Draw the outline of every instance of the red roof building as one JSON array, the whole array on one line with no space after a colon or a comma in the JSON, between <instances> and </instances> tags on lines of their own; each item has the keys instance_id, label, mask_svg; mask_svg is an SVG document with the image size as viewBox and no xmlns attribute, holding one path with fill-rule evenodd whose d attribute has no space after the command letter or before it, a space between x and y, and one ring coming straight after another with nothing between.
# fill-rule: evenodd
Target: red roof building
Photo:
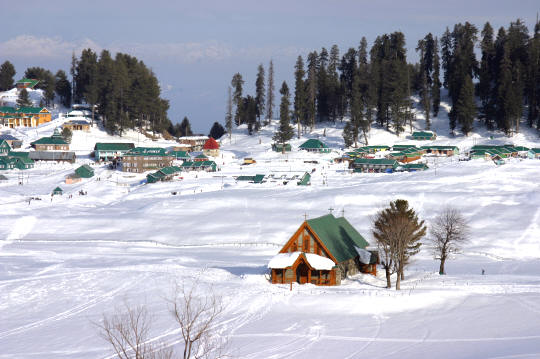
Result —
<instances>
[{"instance_id":1,"label":"red roof building","mask_svg":"<svg viewBox=\"0 0 540 359\"><path fill-rule=\"evenodd\" d=\"M211 137L205 142L205 143L203 147L203 152L206 156L210 156L215 157L219 156L219 144L216 140Z\"/></svg>"}]
</instances>

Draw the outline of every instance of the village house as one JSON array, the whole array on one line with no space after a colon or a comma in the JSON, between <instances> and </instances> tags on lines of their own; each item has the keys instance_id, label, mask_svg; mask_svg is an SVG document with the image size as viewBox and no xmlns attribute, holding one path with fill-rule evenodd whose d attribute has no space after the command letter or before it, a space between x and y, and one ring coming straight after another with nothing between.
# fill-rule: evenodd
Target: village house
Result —
<instances>
[{"instance_id":1,"label":"village house","mask_svg":"<svg viewBox=\"0 0 540 359\"><path fill-rule=\"evenodd\" d=\"M8 154L7 158L11 160L14 164L14 167L17 168L21 170L29 169L34 167L34 160L30 159L29 156L29 152L20 152L10 151Z\"/></svg>"},{"instance_id":2,"label":"village house","mask_svg":"<svg viewBox=\"0 0 540 359\"><path fill-rule=\"evenodd\" d=\"M317 139L309 139L301 145L300 144L299 149L304 150L310 152L328 153L332 150L329 149L326 144L321 141Z\"/></svg>"},{"instance_id":3,"label":"village house","mask_svg":"<svg viewBox=\"0 0 540 359\"><path fill-rule=\"evenodd\" d=\"M37 140L30 144L38 151L69 151L69 145L66 141L62 136L60 132L57 127L54 132L52 136L48 137L44 137Z\"/></svg>"},{"instance_id":4,"label":"village house","mask_svg":"<svg viewBox=\"0 0 540 359\"><path fill-rule=\"evenodd\" d=\"M71 130L72 131L82 131L89 132L90 130L91 125L90 121L84 120L71 120L67 122L65 122L62 126L63 128L67 128Z\"/></svg>"},{"instance_id":5,"label":"village house","mask_svg":"<svg viewBox=\"0 0 540 359\"><path fill-rule=\"evenodd\" d=\"M352 162L350 166L354 169L354 172L369 173L384 173L382 172L390 173L395 171L399 165L397 161L392 159L379 159L361 158L357 158Z\"/></svg>"},{"instance_id":6,"label":"village house","mask_svg":"<svg viewBox=\"0 0 540 359\"><path fill-rule=\"evenodd\" d=\"M0 142L3 140L7 142L12 149L19 148L22 146L22 140L20 140L17 138L9 134L1 134L0 137Z\"/></svg>"},{"instance_id":7,"label":"village house","mask_svg":"<svg viewBox=\"0 0 540 359\"><path fill-rule=\"evenodd\" d=\"M147 180L147 183L155 183L159 181L171 181L174 177L176 175L181 172L181 168L177 166L168 166L170 167L165 167L159 170L154 173L149 174L146 176Z\"/></svg>"},{"instance_id":8,"label":"village house","mask_svg":"<svg viewBox=\"0 0 540 359\"><path fill-rule=\"evenodd\" d=\"M40 81L36 79L32 79L24 78L22 79L17 81L16 84L16 88L21 89L26 88L33 89Z\"/></svg>"},{"instance_id":9,"label":"village house","mask_svg":"<svg viewBox=\"0 0 540 359\"><path fill-rule=\"evenodd\" d=\"M376 266L378 259L376 252L371 252L366 249L370 245L344 217L336 218L331 213L324 216L304 221L275 257L271 259L268 265L271 271L271 283L289 283L296 282L302 284L310 283L317 285L340 285L343 278L361 272L376 275Z\"/></svg>"},{"instance_id":10,"label":"village house","mask_svg":"<svg viewBox=\"0 0 540 359\"><path fill-rule=\"evenodd\" d=\"M425 154L435 156L444 156L451 157L449 156L459 155L459 151L458 147L454 146L438 145L427 145L421 147Z\"/></svg>"},{"instance_id":11,"label":"village house","mask_svg":"<svg viewBox=\"0 0 540 359\"><path fill-rule=\"evenodd\" d=\"M96 161L108 161L119 158L127 152L136 147L133 143L99 143L99 142L95 144L94 151L94 157Z\"/></svg>"},{"instance_id":12,"label":"village house","mask_svg":"<svg viewBox=\"0 0 540 359\"><path fill-rule=\"evenodd\" d=\"M198 171L215 172L217 169L217 165L214 161L210 161L206 160L207 161L187 161L183 162L181 166L180 166L183 171Z\"/></svg>"},{"instance_id":13,"label":"village house","mask_svg":"<svg viewBox=\"0 0 540 359\"><path fill-rule=\"evenodd\" d=\"M22 107L18 108L6 106L0 106L0 119L4 125L10 128L21 127L36 127L40 125L51 121L51 114L45 107Z\"/></svg>"},{"instance_id":14,"label":"village house","mask_svg":"<svg viewBox=\"0 0 540 359\"><path fill-rule=\"evenodd\" d=\"M140 173L165 167L171 166L174 159L174 157L167 153L164 148L144 147L136 147L122 155L122 171L129 172Z\"/></svg>"},{"instance_id":15,"label":"village house","mask_svg":"<svg viewBox=\"0 0 540 359\"><path fill-rule=\"evenodd\" d=\"M168 151L169 155L173 156L175 160L183 161L187 161L191 159L191 158L187 152L187 151L176 150Z\"/></svg>"},{"instance_id":16,"label":"village house","mask_svg":"<svg viewBox=\"0 0 540 359\"><path fill-rule=\"evenodd\" d=\"M206 156L217 157L219 156L219 148L220 148L219 144L214 138L210 137L205 143L203 147L203 152Z\"/></svg>"},{"instance_id":17,"label":"village house","mask_svg":"<svg viewBox=\"0 0 540 359\"><path fill-rule=\"evenodd\" d=\"M414 133L413 131L412 138L415 140L435 140L437 136L436 133L435 133L431 131L415 131Z\"/></svg>"},{"instance_id":18,"label":"village house","mask_svg":"<svg viewBox=\"0 0 540 359\"><path fill-rule=\"evenodd\" d=\"M532 159L540 159L540 148L530 148L528 152L528 157Z\"/></svg>"},{"instance_id":19,"label":"village house","mask_svg":"<svg viewBox=\"0 0 540 359\"><path fill-rule=\"evenodd\" d=\"M0 156L7 156L11 150L11 146L9 144L6 140L0 140Z\"/></svg>"},{"instance_id":20,"label":"village house","mask_svg":"<svg viewBox=\"0 0 540 359\"><path fill-rule=\"evenodd\" d=\"M204 136L183 136L178 139L178 140L181 145L189 145L190 147L189 151L195 152L196 151L201 151L206 142L209 138L210 137ZM179 150L183 150L185 149L181 149Z\"/></svg>"}]
</instances>

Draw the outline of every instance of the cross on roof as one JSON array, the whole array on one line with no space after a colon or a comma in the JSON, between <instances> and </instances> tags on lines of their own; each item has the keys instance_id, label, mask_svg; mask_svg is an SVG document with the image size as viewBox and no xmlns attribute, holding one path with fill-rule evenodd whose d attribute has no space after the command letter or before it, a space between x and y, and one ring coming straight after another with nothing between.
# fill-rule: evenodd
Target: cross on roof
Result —
<instances>
[{"instance_id":1,"label":"cross on roof","mask_svg":"<svg viewBox=\"0 0 540 359\"><path fill-rule=\"evenodd\" d=\"M329 210L330 214L332 214L332 211L335 209L331 207L327 210Z\"/></svg>"}]
</instances>

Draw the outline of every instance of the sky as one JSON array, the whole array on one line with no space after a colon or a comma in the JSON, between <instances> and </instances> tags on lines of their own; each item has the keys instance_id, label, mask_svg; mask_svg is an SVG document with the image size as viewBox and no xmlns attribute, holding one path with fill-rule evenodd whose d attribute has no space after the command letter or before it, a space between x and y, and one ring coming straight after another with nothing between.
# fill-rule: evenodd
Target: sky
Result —
<instances>
[{"instance_id":1,"label":"sky","mask_svg":"<svg viewBox=\"0 0 540 359\"><path fill-rule=\"evenodd\" d=\"M55 0L44 1L34 0L18 1L0 0L0 7L4 13L0 36L0 63L8 60L16 66L17 77L21 77L28 66L41 66L56 72L59 68L68 72L72 53L80 55L81 50L89 47L99 52L103 49L131 54L142 60L154 71L160 82L163 97L170 101L169 118L174 122L180 122L185 115L189 118L195 132L207 134L214 121L223 123L226 108L227 88L233 75L237 72L241 73L245 81L245 93L253 94L257 66L262 63L267 71L270 58L274 61L276 96L283 80L293 86L294 63L298 55L306 56L308 52L337 44L343 54L350 47L358 47L361 37L365 36L370 46L378 35L401 30L406 36L409 61L416 61L415 43L430 32L439 37L448 28L459 22L469 21L479 28L487 21L496 29L520 18L525 22L531 32L540 8L538 0L493 1L481 0L436 1L432 0L388 1L341 0L337 1L307 0L288 1L278 0L263 2L248 0L153 1L95 0L91 1Z\"/></svg>"}]
</instances>

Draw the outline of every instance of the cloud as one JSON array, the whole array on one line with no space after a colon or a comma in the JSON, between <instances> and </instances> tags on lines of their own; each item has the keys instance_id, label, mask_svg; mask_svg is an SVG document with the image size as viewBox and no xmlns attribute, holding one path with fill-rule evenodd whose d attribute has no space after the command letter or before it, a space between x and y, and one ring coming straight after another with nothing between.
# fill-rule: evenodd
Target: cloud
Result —
<instances>
[{"instance_id":1,"label":"cloud","mask_svg":"<svg viewBox=\"0 0 540 359\"><path fill-rule=\"evenodd\" d=\"M232 59L266 59L272 57L295 57L304 50L292 46L236 47L229 44L216 41L194 42L137 43L123 43L99 44L90 39L84 39L76 41L67 41L59 37L38 37L31 35L20 35L0 43L0 51L5 57L16 58L33 58L64 59L73 53L78 54L84 49L91 48L98 53L105 48L114 53L119 52L131 54L135 56L147 59L158 60L173 63L182 63L189 64L203 61L210 62L219 62Z\"/></svg>"},{"instance_id":2,"label":"cloud","mask_svg":"<svg viewBox=\"0 0 540 359\"><path fill-rule=\"evenodd\" d=\"M71 56L72 52L79 53L86 48L91 48L98 52L102 48L90 39L84 39L78 42L71 42L63 40L59 37L38 37L30 35L20 35L16 37L0 43L0 53L7 57L24 58L64 58L67 56Z\"/></svg>"}]
</instances>

